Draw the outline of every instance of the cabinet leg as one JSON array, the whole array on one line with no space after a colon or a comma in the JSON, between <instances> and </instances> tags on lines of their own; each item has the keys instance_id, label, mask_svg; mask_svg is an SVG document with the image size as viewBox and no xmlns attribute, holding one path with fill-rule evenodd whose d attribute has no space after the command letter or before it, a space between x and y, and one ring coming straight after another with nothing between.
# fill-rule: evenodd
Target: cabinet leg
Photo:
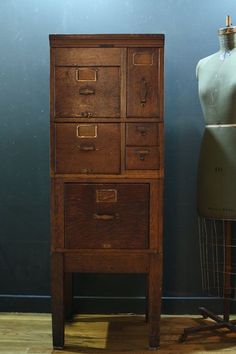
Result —
<instances>
[{"instance_id":1,"label":"cabinet leg","mask_svg":"<svg viewBox=\"0 0 236 354\"><path fill-rule=\"evenodd\" d=\"M160 255L152 254L150 257L150 265L149 270L148 287L149 291L148 306L149 331L149 349L157 349L160 344L160 325L161 303L161 288L162 280L161 276L162 272L162 260Z\"/></svg>"},{"instance_id":2,"label":"cabinet leg","mask_svg":"<svg viewBox=\"0 0 236 354\"><path fill-rule=\"evenodd\" d=\"M51 257L51 270L52 274L51 278L52 284L52 323L53 345L54 349L63 349L64 345L64 259L63 254L58 253L54 253Z\"/></svg>"},{"instance_id":3,"label":"cabinet leg","mask_svg":"<svg viewBox=\"0 0 236 354\"><path fill-rule=\"evenodd\" d=\"M145 319L148 324L149 318L149 277L147 274L146 285L146 306Z\"/></svg>"},{"instance_id":4,"label":"cabinet leg","mask_svg":"<svg viewBox=\"0 0 236 354\"><path fill-rule=\"evenodd\" d=\"M65 316L65 320L70 321L72 321L73 317L73 273L65 273L64 288L64 301L65 307L64 305Z\"/></svg>"}]
</instances>

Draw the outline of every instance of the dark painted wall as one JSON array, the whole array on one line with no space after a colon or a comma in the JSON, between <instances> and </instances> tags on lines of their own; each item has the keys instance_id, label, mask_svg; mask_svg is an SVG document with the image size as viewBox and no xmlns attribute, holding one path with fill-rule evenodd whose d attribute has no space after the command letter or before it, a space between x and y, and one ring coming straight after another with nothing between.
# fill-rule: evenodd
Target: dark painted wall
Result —
<instances>
[{"instance_id":1,"label":"dark painted wall","mask_svg":"<svg viewBox=\"0 0 236 354\"><path fill-rule=\"evenodd\" d=\"M195 300L202 296L198 247L197 220L195 204L196 170L199 147L203 126L203 120L197 94L197 85L195 77L195 67L198 60L218 50L217 28L224 26L225 15L234 13L236 8L235 1L209 0L191 1L185 0L72 0L1 0L0 5L0 157L1 164L0 183L0 283L0 310L19 310L42 311L49 309L50 284L49 279L49 129L49 52L48 37L49 33L164 33L166 37L165 64L165 128L166 137L165 242L164 293L167 298L164 304L164 311L172 312L177 311L190 312L195 310ZM82 275L77 277L76 292L81 298L79 310L110 311L142 311L144 307L144 292L143 287L145 280L143 276L130 276Z\"/></svg>"}]
</instances>

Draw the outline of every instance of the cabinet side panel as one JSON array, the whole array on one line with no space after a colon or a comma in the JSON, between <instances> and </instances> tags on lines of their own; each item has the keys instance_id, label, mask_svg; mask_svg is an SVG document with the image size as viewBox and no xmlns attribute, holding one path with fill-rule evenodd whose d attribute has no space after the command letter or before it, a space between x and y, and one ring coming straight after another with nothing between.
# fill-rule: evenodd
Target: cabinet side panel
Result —
<instances>
[{"instance_id":1,"label":"cabinet side panel","mask_svg":"<svg viewBox=\"0 0 236 354\"><path fill-rule=\"evenodd\" d=\"M51 218L53 221L52 247L52 250L59 248L61 249L64 248L64 185L63 180L55 178L54 177L53 184L53 192L54 192L52 197L53 199L52 204L53 206L51 212L52 213Z\"/></svg>"},{"instance_id":2,"label":"cabinet side panel","mask_svg":"<svg viewBox=\"0 0 236 354\"><path fill-rule=\"evenodd\" d=\"M159 92L159 113L161 120L163 120L164 110L164 48L162 47L163 48L159 48L158 65L158 74Z\"/></svg>"},{"instance_id":3,"label":"cabinet side panel","mask_svg":"<svg viewBox=\"0 0 236 354\"><path fill-rule=\"evenodd\" d=\"M55 152L54 123L54 103L55 97L54 84L54 80L55 60L55 49L51 47L50 52L50 173L52 177L54 175L55 157Z\"/></svg>"}]
</instances>

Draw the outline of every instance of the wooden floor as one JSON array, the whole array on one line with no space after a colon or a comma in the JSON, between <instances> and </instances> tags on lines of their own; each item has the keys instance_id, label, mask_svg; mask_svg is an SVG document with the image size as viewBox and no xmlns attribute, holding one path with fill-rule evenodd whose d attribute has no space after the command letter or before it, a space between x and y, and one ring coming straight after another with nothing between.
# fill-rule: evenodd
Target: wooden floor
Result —
<instances>
[{"instance_id":1,"label":"wooden floor","mask_svg":"<svg viewBox=\"0 0 236 354\"><path fill-rule=\"evenodd\" d=\"M147 327L143 316L129 315L117 315L113 316L101 315L84 315L76 316L74 322L66 324L66 346L64 351L53 351L51 343L51 319L49 314L14 314L2 313L0 316L0 353L9 354L20 354L79 353L102 354L113 353L117 354L128 353L146 354L151 352L147 350ZM205 332L200 334L189 337L185 343L178 343L178 339L184 327L198 325L200 317L170 316L164 316L161 322L161 348L156 352L159 354L200 354L213 353L217 354L222 353L236 353L236 333L228 333L228 331L221 330L221 335L218 335L219 331L211 334Z\"/></svg>"}]
</instances>

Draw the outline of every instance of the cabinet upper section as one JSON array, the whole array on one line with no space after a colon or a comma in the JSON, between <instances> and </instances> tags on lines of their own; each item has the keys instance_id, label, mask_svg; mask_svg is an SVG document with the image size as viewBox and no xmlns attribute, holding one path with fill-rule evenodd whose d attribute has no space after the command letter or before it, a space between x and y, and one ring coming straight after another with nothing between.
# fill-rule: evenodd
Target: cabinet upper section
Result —
<instances>
[{"instance_id":1,"label":"cabinet upper section","mask_svg":"<svg viewBox=\"0 0 236 354\"><path fill-rule=\"evenodd\" d=\"M163 176L163 57L164 35L50 35L51 50L50 85L51 148L51 168L52 174L99 175L133 176L135 174L148 176L153 175Z\"/></svg>"},{"instance_id":2,"label":"cabinet upper section","mask_svg":"<svg viewBox=\"0 0 236 354\"><path fill-rule=\"evenodd\" d=\"M164 35L159 35L50 35L51 55L51 118L61 120L102 119L109 120L114 119L149 118L162 120L163 104L163 55Z\"/></svg>"}]
</instances>

